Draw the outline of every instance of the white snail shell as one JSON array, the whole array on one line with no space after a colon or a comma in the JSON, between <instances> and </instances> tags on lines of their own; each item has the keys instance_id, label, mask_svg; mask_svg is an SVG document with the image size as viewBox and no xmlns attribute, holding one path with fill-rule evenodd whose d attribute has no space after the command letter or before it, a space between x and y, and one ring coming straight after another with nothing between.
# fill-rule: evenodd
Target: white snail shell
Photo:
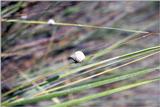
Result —
<instances>
[{"instance_id":1,"label":"white snail shell","mask_svg":"<svg viewBox=\"0 0 160 107\"><path fill-rule=\"evenodd\" d=\"M27 19L29 17L27 15L23 15L22 14L21 19Z\"/></svg>"},{"instance_id":2,"label":"white snail shell","mask_svg":"<svg viewBox=\"0 0 160 107\"><path fill-rule=\"evenodd\" d=\"M78 62L82 62L85 58L85 56L83 52L81 51L77 51L71 55L70 58L71 58L75 61Z\"/></svg>"},{"instance_id":3,"label":"white snail shell","mask_svg":"<svg viewBox=\"0 0 160 107\"><path fill-rule=\"evenodd\" d=\"M49 19L48 22L48 24L54 25L55 23L55 21L53 19Z\"/></svg>"}]
</instances>

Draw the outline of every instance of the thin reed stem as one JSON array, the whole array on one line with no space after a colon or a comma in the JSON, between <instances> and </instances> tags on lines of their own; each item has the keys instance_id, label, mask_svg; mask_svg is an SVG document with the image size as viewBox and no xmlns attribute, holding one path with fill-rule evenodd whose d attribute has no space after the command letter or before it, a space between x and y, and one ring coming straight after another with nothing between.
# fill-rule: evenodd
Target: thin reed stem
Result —
<instances>
[{"instance_id":1,"label":"thin reed stem","mask_svg":"<svg viewBox=\"0 0 160 107\"><path fill-rule=\"evenodd\" d=\"M62 26L71 26L80 27L93 28L102 29L115 30L128 32L139 33L149 33L151 32L143 31L136 30L126 29L119 28L109 27L105 27L99 26L89 25L79 24L65 23L55 22L54 26L55 25ZM46 21L41 21L29 20L25 20L11 19L2 19L2 22L11 22L9 23L14 22L18 23L33 24L48 24L48 22Z\"/></svg>"}]
</instances>

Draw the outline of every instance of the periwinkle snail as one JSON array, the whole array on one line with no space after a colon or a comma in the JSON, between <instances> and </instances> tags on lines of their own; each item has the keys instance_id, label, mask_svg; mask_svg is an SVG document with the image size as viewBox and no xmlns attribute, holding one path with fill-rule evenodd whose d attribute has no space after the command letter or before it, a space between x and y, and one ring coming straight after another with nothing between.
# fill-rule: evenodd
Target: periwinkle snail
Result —
<instances>
[{"instance_id":1,"label":"periwinkle snail","mask_svg":"<svg viewBox=\"0 0 160 107\"><path fill-rule=\"evenodd\" d=\"M81 51L78 51L74 52L74 53L70 55L69 60L72 60L76 63L80 63L85 60L85 56L83 52Z\"/></svg>"}]
</instances>

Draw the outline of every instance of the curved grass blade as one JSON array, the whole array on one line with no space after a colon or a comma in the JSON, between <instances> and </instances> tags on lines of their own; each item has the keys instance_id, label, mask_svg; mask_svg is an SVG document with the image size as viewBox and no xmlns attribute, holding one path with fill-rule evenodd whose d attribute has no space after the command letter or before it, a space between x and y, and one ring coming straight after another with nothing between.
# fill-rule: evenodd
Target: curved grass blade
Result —
<instances>
[{"instance_id":1,"label":"curved grass blade","mask_svg":"<svg viewBox=\"0 0 160 107\"><path fill-rule=\"evenodd\" d=\"M152 50L154 51L149 51L148 53L148 51L144 53L137 54L129 57L127 57L123 59L114 61L115 62L106 63L108 64L98 66L92 69L90 69L82 73L78 74L77 74L74 76L70 78L58 82L54 81L59 78L59 75L52 75L48 77L52 77L55 77L50 79L50 78L49 79L50 81L43 82L37 85L41 86L46 85L52 82L55 82L55 84L50 85L46 87L43 88L46 90L50 88L52 88L63 83L66 83L64 82L73 78L78 78L76 77L81 76L85 74L94 70L95 70L109 66L110 66L117 63L124 61L128 59L131 59L141 55L148 54L151 52L154 52L158 50ZM22 93L26 91L30 90L37 87L33 86L31 86L31 87L23 89L20 90L15 93Z\"/></svg>"},{"instance_id":2,"label":"curved grass blade","mask_svg":"<svg viewBox=\"0 0 160 107\"><path fill-rule=\"evenodd\" d=\"M106 96L119 92L129 89L137 87L143 85L158 81L160 80L160 77L158 78L144 81L131 84L123 86L109 90L106 90L106 91L94 94L81 98L68 101L64 102L65 103L57 104L49 107L67 107L77 105L91 100Z\"/></svg>"},{"instance_id":3,"label":"curved grass blade","mask_svg":"<svg viewBox=\"0 0 160 107\"><path fill-rule=\"evenodd\" d=\"M156 47L152 47L148 48L138 51L123 55L115 57L105 60L95 63L80 67L76 69L74 69L62 75L61 74L61 78L63 78L74 73L76 73L80 71L88 69L92 67L98 66L106 63L110 61L112 61L125 58L133 56L136 54L142 54L147 52L159 50L160 48L160 46L154 46ZM11 90L3 94L2 97L3 97L18 90L22 89L32 84L31 83L33 80L34 82L42 78L37 77L39 78L34 79L30 82L28 82L24 84L14 88L14 89ZM51 75L50 72L49 75ZM55 71L54 73L56 73ZM45 76L47 76L46 74Z\"/></svg>"},{"instance_id":4,"label":"curved grass blade","mask_svg":"<svg viewBox=\"0 0 160 107\"><path fill-rule=\"evenodd\" d=\"M66 73L62 75L61 74L61 78L65 77L74 73L84 70L89 69L89 68L101 65L110 61L112 61L125 58L130 57L136 54L139 54L154 50L159 50L160 48L160 46L156 46L154 47L148 48L138 51L127 54L120 56L115 57L105 60L95 63L80 67L74 70L70 70L72 71Z\"/></svg>"},{"instance_id":5,"label":"curved grass blade","mask_svg":"<svg viewBox=\"0 0 160 107\"><path fill-rule=\"evenodd\" d=\"M148 73L153 72L158 69L160 69L160 67L153 67L155 68L151 68L140 70L138 69L133 71L135 72L127 74L124 75L111 78L107 79L109 78L104 79L104 78L101 80L95 81L92 83L90 83L79 86L71 88L65 89L61 91L54 92L47 95L44 95L31 98L21 100L12 102L7 104L13 106L18 105L22 105L34 103L45 100L53 99L51 98L56 97L67 95L71 93L75 93L86 90L87 89L89 89L101 86L107 84L123 80L135 77L144 75Z\"/></svg>"},{"instance_id":6,"label":"curved grass blade","mask_svg":"<svg viewBox=\"0 0 160 107\"><path fill-rule=\"evenodd\" d=\"M130 60L136 57L148 54L151 52L155 52L156 50L152 51L146 52L145 53L137 54L133 56L128 57L121 59L111 62L105 63L107 64L97 66L88 70L86 70L86 71L79 74L77 74L74 76L66 80L58 81L60 82L55 82L55 84L51 85L48 87L46 89L54 87L63 83L68 80L76 78L78 78L78 77L88 73L92 71L98 70L99 69L108 67L121 62L125 61L129 59Z\"/></svg>"},{"instance_id":7,"label":"curved grass blade","mask_svg":"<svg viewBox=\"0 0 160 107\"><path fill-rule=\"evenodd\" d=\"M91 60L93 60L106 54L110 52L114 49L117 48L126 43L130 40L134 40L137 38L135 37L140 38L144 36L147 37L147 36L155 34L156 33L147 33L142 35L138 35L140 34L138 33L139 34L135 33L131 35L121 40L120 40L109 47L106 48L102 50L97 52L97 53L86 57L86 59ZM157 21L154 22L148 25L144 28L142 29L145 30L149 28L158 23Z\"/></svg>"},{"instance_id":8,"label":"curved grass blade","mask_svg":"<svg viewBox=\"0 0 160 107\"><path fill-rule=\"evenodd\" d=\"M156 52L151 54L140 58L129 62L116 67L109 69L99 73L86 77L76 81L72 82L68 84L62 85L58 87L53 88L45 91L46 92L41 92L35 95L36 96L50 92L64 88L70 86L74 85L83 81L85 81L98 76L102 75L106 73L111 72L120 68L128 65L139 61L154 55L159 53L160 52Z\"/></svg>"}]
</instances>

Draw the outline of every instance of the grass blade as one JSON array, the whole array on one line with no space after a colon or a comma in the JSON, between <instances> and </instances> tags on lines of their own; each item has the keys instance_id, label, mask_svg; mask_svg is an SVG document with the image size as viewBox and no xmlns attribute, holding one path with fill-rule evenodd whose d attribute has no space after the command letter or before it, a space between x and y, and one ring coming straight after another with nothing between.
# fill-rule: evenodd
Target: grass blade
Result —
<instances>
[{"instance_id":1,"label":"grass blade","mask_svg":"<svg viewBox=\"0 0 160 107\"><path fill-rule=\"evenodd\" d=\"M61 78L63 78L74 73L76 73L80 71L88 69L92 67L101 65L109 62L110 61L119 60L117 59L122 59L136 55L142 54L147 52L151 52L154 51L152 52L159 50L160 48L160 46L156 46L148 48L138 51L123 55L115 57L105 60L95 63L80 67L76 69L74 69L62 75L61 74ZM30 85L31 85L32 81L34 81L34 82L42 78L41 76L39 77L37 77L30 82L28 82L20 86L18 86L7 92L2 95L3 97L20 89L22 89ZM50 74L48 75L54 75L52 74L48 73ZM46 75L44 74L44 76L48 76ZM54 73L56 73L55 71Z\"/></svg>"},{"instance_id":2,"label":"grass blade","mask_svg":"<svg viewBox=\"0 0 160 107\"><path fill-rule=\"evenodd\" d=\"M151 68L142 70L136 70L136 71L135 73L135 69L133 73L126 74L121 76L118 76L113 78L100 80L96 82L96 81L92 83L90 83L83 85L71 88L56 92L51 93L47 95L44 95L28 99L24 99L22 100L9 103L9 105L13 105L11 106L18 105L22 105L26 104L35 103L40 101L52 99L53 97L57 97L65 95L72 93L74 93L82 91L88 89L93 88L107 84L123 80L134 77L140 76L154 71L155 70L160 69L160 67L153 67L155 68Z\"/></svg>"},{"instance_id":3,"label":"grass blade","mask_svg":"<svg viewBox=\"0 0 160 107\"><path fill-rule=\"evenodd\" d=\"M160 78L155 78L157 79L148 80L140 82L138 82L136 83L123 86L121 86L121 87L109 90L107 90L103 92L98 93L84 97L77 99L72 100L59 104L57 104L49 107L66 107L80 104L86 102L90 100L96 99L101 97L106 96L119 92L129 89L137 87L143 85L158 81L160 80Z\"/></svg>"},{"instance_id":4,"label":"grass blade","mask_svg":"<svg viewBox=\"0 0 160 107\"><path fill-rule=\"evenodd\" d=\"M102 29L115 30L128 32L141 33L148 33L150 32L144 31L133 30L127 29L117 28L109 27L105 27L90 25L76 24L69 23L65 23L55 22L54 26L55 25L62 26L68 26L81 27L94 28L98 29ZM32 20L28 21L30 20L25 20L11 19L2 19L3 22L14 22L18 23L33 24L48 24L48 22L46 21L38 21Z\"/></svg>"}]
</instances>

